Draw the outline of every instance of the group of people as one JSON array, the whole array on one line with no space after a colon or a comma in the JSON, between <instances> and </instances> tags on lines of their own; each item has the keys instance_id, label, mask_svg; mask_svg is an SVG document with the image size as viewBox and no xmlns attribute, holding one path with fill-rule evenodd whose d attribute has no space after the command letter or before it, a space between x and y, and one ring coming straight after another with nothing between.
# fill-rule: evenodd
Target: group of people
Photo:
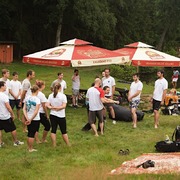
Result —
<instances>
[{"instance_id":1,"label":"group of people","mask_svg":"<svg viewBox=\"0 0 180 180\"><path fill-rule=\"evenodd\" d=\"M104 113L102 112L107 108L111 114L113 121L114 125L115 118L115 114L113 108L113 103L117 103L118 102L113 101L113 97L115 90L115 82L114 78L110 75L110 69L106 68L102 74L102 79L96 77L93 87L89 88L86 95L87 100L89 103L89 117L88 119L89 123L95 134L95 136L99 136L98 135L95 124L96 120L96 116L99 119L100 129L101 134L103 134L104 119L102 117ZM154 90L152 98L151 97L152 106L154 114L154 127L158 129L159 123L159 111L160 107L164 104L164 102L168 87L168 83L166 79L164 77L164 71L162 70L158 70L157 73L157 78L158 78L155 82ZM128 100L133 122L133 128L137 128L137 116L136 112L139 104L140 102L140 98L143 87L143 83L140 81L138 72L132 75L133 81L130 86L130 88L128 94Z\"/></svg>"},{"instance_id":2,"label":"group of people","mask_svg":"<svg viewBox=\"0 0 180 180\"><path fill-rule=\"evenodd\" d=\"M5 144L2 140L2 129L6 132L11 132L13 138L14 146L25 144L17 139L16 127L13 120L15 116L13 110L16 105L17 113L17 117L20 121L20 109L23 109L22 121L23 127L23 131L27 133L27 137L28 151L31 152L38 151L32 147L35 139L37 143L42 143L47 141L46 138L48 133L51 127L51 135L52 143L55 148L56 144L56 132L59 125L62 135L63 139L67 145L70 145L67 133L66 126L65 107L66 109L67 100L66 95L62 92L66 87L66 83L62 80L63 74L58 72L58 76L62 79L58 79L52 83L51 88L52 92L47 99L43 91L45 87L45 82L40 80L36 80L36 84L31 87L31 81L35 76L35 72L32 70L27 71L27 75L21 84L18 78L18 73L13 71L13 78L11 81L9 80L10 72L6 69L2 69L2 78L0 78L0 148ZM42 140L39 141L38 134L40 123L44 126ZM47 109L50 109L50 117L47 110Z\"/></svg>"},{"instance_id":3,"label":"group of people","mask_svg":"<svg viewBox=\"0 0 180 180\"><path fill-rule=\"evenodd\" d=\"M35 78L35 72L32 70L27 71L27 75L22 84L18 79L18 73L13 71L12 75L13 77L11 81L9 80L10 72L6 69L2 69L2 78L0 78L0 148L4 145L2 138L2 129L6 132L11 132L13 138L14 146L25 144L17 139L16 127L13 121L15 116L13 110L16 105L17 112L17 118L22 121L23 127L23 131L27 133L27 143L29 152L38 151L32 147L35 139L37 143L46 142L46 137L51 128L51 137L53 146L56 147L56 135L57 127L59 126L61 131L62 137L66 144L70 145L67 133L65 109L67 104L67 98L63 91L68 87L66 83L63 79L63 73L58 73L58 78L52 82L51 87L52 92L47 99L43 91L45 87L45 82L41 80L37 80L35 85L31 86L31 80ZM106 109L110 112L115 125L115 115L113 107L114 103L118 104L119 102L113 100L115 89L115 79L110 74L110 69L106 68L103 73L103 78L96 78L92 86L87 90L86 99L89 105L88 121L91 127L94 132L95 136L99 136L95 125L96 117L99 119L100 132L103 136L104 130L104 123L106 115ZM156 129L159 124L159 107L163 104L168 85L167 81L164 77L164 71L160 70L157 73L158 78L155 83L155 87L152 100L154 115L154 125ZM133 121L133 128L137 128L137 118L136 111L140 102L140 98L143 87L143 83L139 80L139 74L133 74L133 81L131 84L128 95L128 99ZM72 105L75 109L78 105L78 100L80 85L80 79L79 72L76 68L72 77ZM38 134L40 123L44 126L43 136L41 140L39 140ZM23 109L22 120L20 117L20 109ZM49 116L48 109L50 109L50 114Z\"/></svg>"}]
</instances>

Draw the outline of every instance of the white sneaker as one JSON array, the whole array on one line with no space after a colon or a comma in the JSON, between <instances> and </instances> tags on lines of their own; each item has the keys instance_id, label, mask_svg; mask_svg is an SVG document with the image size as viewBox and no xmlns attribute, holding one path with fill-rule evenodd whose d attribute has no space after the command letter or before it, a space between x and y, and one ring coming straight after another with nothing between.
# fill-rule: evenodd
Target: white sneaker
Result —
<instances>
[{"instance_id":1,"label":"white sneaker","mask_svg":"<svg viewBox=\"0 0 180 180\"><path fill-rule=\"evenodd\" d=\"M29 152L36 152L38 150L34 149L29 149Z\"/></svg>"},{"instance_id":2,"label":"white sneaker","mask_svg":"<svg viewBox=\"0 0 180 180\"><path fill-rule=\"evenodd\" d=\"M14 146L17 146L25 144L23 143L25 142L17 141L15 143L14 141Z\"/></svg>"},{"instance_id":3,"label":"white sneaker","mask_svg":"<svg viewBox=\"0 0 180 180\"><path fill-rule=\"evenodd\" d=\"M116 121L114 119L112 123L115 124L116 124Z\"/></svg>"},{"instance_id":4,"label":"white sneaker","mask_svg":"<svg viewBox=\"0 0 180 180\"><path fill-rule=\"evenodd\" d=\"M0 148L3 147L4 143L3 141L1 144L0 142Z\"/></svg>"}]
</instances>

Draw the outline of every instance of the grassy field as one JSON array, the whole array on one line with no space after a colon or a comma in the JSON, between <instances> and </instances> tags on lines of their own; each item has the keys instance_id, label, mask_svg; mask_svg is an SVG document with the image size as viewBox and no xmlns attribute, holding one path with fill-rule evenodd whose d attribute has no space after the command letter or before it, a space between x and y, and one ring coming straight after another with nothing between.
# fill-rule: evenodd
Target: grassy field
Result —
<instances>
[{"instance_id":1,"label":"grassy field","mask_svg":"<svg viewBox=\"0 0 180 180\"><path fill-rule=\"evenodd\" d=\"M135 158L143 153L148 153L155 152L154 146L156 142L164 139L166 134L171 135L175 127L179 124L179 117L173 116L165 116L161 115L160 120L160 126L158 129L154 129L153 122L153 118L146 114L144 120L138 123L138 129L132 129L131 122L118 122L115 126L108 118L105 128L105 132L104 136L94 137L92 131L86 132L81 131L81 128L86 124L87 120L86 108L82 108L74 109L70 107L67 107L66 112L69 139L72 145L73 146L67 148L61 137L60 132L58 132L58 146L55 148L52 147L50 138L48 135L48 143L42 144L35 144L35 148L37 148L39 152L31 153L27 153L27 144L17 147L13 147L10 134L5 134L3 131L3 141L5 142L5 146L0 149L0 179L46 179L75 180L117 179L163 179L178 179L180 176L175 174L161 175L150 175L146 174L142 175L123 175L113 176L107 175L111 170L118 167L125 161ZM49 88L51 83L57 76L57 72L62 71L64 74L64 78L67 82L68 86L66 93L71 94L71 77L73 73L73 68L64 68L36 66L29 65L15 62L10 65L4 65L0 64L0 68L7 68L11 71L18 71L20 74L20 80L24 80L27 69L33 69L36 73L36 78L41 79L46 81L46 88L45 92L47 96L50 92ZM96 75L100 73L99 69L94 67L95 68L79 68L81 77L81 88L88 88ZM17 127L18 136L20 140L26 141L26 134L22 133L22 126L20 121L14 120ZM126 149L130 149L130 154L126 156L121 156L117 154L120 149ZM145 85L143 93L144 92L151 94L154 87ZM117 84L118 87L128 87L128 85L121 84ZM43 129L41 126L40 135Z\"/></svg>"}]
</instances>

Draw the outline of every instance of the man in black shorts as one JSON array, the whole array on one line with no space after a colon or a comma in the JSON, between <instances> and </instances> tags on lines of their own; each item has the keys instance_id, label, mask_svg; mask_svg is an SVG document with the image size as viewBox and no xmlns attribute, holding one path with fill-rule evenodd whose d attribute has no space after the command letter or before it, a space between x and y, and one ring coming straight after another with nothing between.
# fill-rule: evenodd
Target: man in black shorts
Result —
<instances>
[{"instance_id":1,"label":"man in black shorts","mask_svg":"<svg viewBox=\"0 0 180 180\"><path fill-rule=\"evenodd\" d=\"M13 121L14 119L14 114L9 103L9 99L7 95L3 92L6 91L6 87L5 82L1 81L0 82L0 148L5 144L2 141L2 131L3 129L6 133L11 132L14 144L14 146L16 146L24 144L24 142L18 141L17 138L16 127Z\"/></svg>"}]
</instances>

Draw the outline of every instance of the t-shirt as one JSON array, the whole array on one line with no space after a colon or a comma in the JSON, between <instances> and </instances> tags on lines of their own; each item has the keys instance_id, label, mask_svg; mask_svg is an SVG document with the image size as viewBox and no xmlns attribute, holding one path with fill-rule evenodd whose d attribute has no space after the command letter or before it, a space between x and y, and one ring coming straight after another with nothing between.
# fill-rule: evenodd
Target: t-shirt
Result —
<instances>
[{"instance_id":1,"label":"t-shirt","mask_svg":"<svg viewBox=\"0 0 180 180\"><path fill-rule=\"evenodd\" d=\"M143 85L141 81L137 81L139 82L132 82L130 88L129 92L130 96L134 95L137 91L142 91ZM134 101L135 100L139 100L140 98L141 92L139 95L131 99Z\"/></svg>"},{"instance_id":2,"label":"t-shirt","mask_svg":"<svg viewBox=\"0 0 180 180\"><path fill-rule=\"evenodd\" d=\"M4 78L0 78L0 81L4 81L6 85L6 91L2 92L5 93L8 97L9 93L10 81L9 79L5 80Z\"/></svg>"},{"instance_id":3,"label":"t-shirt","mask_svg":"<svg viewBox=\"0 0 180 180\"><path fill-rule=\"evenodd\" d=\"M67 87L67 85L65 81L63 80L60 81L59 79L55 80L54 80L51 85L52 89L56 83L60 83L61 85L61 93L64 93L64 91Z\"/></svg>"},{"instance_id":4,"label":"t-shirt","mask_svg":"<svg viewBox=\"0 0 180 180\"><path fill-rule=\"evenodd\" d=\"M43 108L42 103L46 103L47 101L47 99L44 94L40 91L39 91L37 96L40 100L40 104L41 102L40 106L39 113L45 113L44 109Z\"/></svg>"},{"instance_id":5,"label":"t-shirt","mask_svg":"<svg viewBox=\"0 0 180 180\"><path fill-rule=\"evenodd\" d=\"M115 80L112 76L107 77L109 78L103 77L102 80L102 87L108 86L110 89L110 90L109 94L106 94L106 96L111 96L112 94L112 87L116 85Z\"/></svg>"},{"instance_id":6,"label":"t-shirt","mask_svg":"<svg viewBox=\"0 0 180 180\"><path fill-rule=\"evenodd\" d=\"M10 113L7 109L5 103L9 103L9 99L7 95L3 92L0 92L0 120L7 120L11 117Z\"/></svg>"},{"instance_id":7,"label":"t-shirt","mask_svg":"<svg viewBox=\"0 0 180 180\"><path fill-rule=\"evenodd\" d=\"M74 80L72 79L72 89L79 90L80 88L80 76L78 75L76 76L75 76ZM72 76L73 79L74 76Z\"/></svg>"},{"instance_id":8,"label":"t-shirt","mask_svg":"<svg viewBox=\"0 0 180 180\"><path fill-rule=\"evenodd\" d=\"M27 115L30 120L34 114L35 110L37 105L40 104L40 99L36 96L28 96L25 100ZM37 121L41 119L40 118L39 111L33 120Z\"/></svg>"},{"instance_id":9,"label":"t-shirt","mask_svg":"<svg viewBox=\"0 0 180 180\"><path fill-rule=\"evenodd\" d=\"M87 92L86 97L87 98L89 99L89 110L92 111L98 111L103 109L103 104L101 100L101 98L104 98L104 91L100 88L90 87L92 88L89 88Z\"/></svg>"},{"instance_id":10,"label":"t-shirt","mask_svg":"<svg viewBox=\"0 0 180 180\"><path fill-rule=\"evenodd\" d=\"M179 72L180 71L176 70L174 71L173 72L173 78L178 78L179 74Z\"/></svg>"},{"instance_id":11,"label":"t-shirt","mask_svg":"<svg viewBox=\"0 0 180 180\"><path fill-rule=\"evenodd\" d=\"M160 79L157 79L155 82L155 87L153 95L153 99L157 100L158 101L162 101L163 91L167 89L168 89L168 83L166 79L164 78Z\"/></svg>"},{"instance_id":12,"label":"t-shirt","mask_svg":"<svg viewBox=\"0 0 180 180\"><path fill-rule=\"evenodd\" d=\"M50 94L48 98L48 102L49 102L51 106L58 107L62 105L63 103L67 103L67 99L66 95L60 92L59 91L55 98L53 96L54 93ZM50 112L50 114L58 117L63 118L65 117L65 109L64 109L57 111L51 109Z\"/></svg>"},{"instance_id":13,"label":"t-shirt","mask_svg":"<svg viewBox=\"0 0 180 180\"><path fill-rule=\"evenodd\" d=\"M18 95L20 90L21 90L22 86L21 87L21 82L17 80L16 81L12 80L10 81L10 85L9 89L11 89L11 90L16 97ZM14 98L9 92L9 98L10 100L14 100ZM19 100L20 98L20 94L18 98Z\"/></svg>"},{"instance_id":14,"label":"t-shirt","mask_svg":"<svg viewBox=\"0 0 180 180\"><path fill-rule=\"evenodd\" d=\"M29 80L27 78L23 80L22 85L22 91L26 91L25 97L23 101L24 102L25 102L25 98L26 98L32 94L31 91L30 87L31 89L31 84Z\"/></svg>"}]
</instances>

